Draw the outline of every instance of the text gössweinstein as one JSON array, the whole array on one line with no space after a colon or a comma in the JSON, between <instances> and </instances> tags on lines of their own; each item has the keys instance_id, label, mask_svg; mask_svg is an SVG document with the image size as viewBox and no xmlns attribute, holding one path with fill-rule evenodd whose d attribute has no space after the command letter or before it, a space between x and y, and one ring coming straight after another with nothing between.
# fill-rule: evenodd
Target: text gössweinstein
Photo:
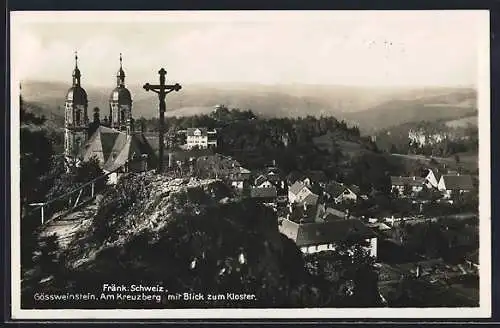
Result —
<instances>
[{"instance_id":1,"label":"text g\u00f6ssweinstein","mask_svg":"<svg viewBox=\"0 0 500 328\"><path fill-rule=\"evenodd\" d=\"M222 300L233 301L239 301L243 300L252 301L256 301L255 294L237 293L230 292L223 294L181 293L170 293L161 285L150 286L142 285L129 285L103 284L101 295L74 293L53 294L39 293L34 294L34 299L38 301L65 301L69 300L82 301L93 301L97 300L114 301L153 301L159 303L164 299L168 302L177 301L218 301Z\"/></svg>"}]
</instances>

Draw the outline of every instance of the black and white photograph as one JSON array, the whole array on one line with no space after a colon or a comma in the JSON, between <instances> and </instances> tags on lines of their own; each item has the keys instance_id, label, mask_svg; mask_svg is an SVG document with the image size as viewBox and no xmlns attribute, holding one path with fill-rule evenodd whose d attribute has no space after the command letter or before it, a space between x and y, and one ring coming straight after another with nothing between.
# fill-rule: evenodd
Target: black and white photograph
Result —
<instances>
[{"instance_id":1,"label":"black and white photograph","mask_svg":"<svg viewBox=\"0 0 500 328\"><path fill-rule=\"evenodd\" d=\"M11 202L12 315L18 319L42 319L285 318L485 318L491 315L489 12L479 10L367 11L152 11L148 12L22 11L10 12L11 68Z\"/></svg>"}]
</instances>

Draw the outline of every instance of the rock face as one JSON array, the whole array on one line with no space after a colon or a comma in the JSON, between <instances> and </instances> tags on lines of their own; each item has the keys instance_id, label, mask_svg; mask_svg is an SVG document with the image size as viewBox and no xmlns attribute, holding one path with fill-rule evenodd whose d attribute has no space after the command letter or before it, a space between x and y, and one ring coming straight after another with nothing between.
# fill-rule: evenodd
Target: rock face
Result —
<instances>
[{"instance_id":1,"label":"rock face","mask_svg":"<svg viewBox=\"0 0 500 328\"><path fill-rule=\"evenodd\" d=\"M155 307L225 307L302 306L302 295L311 291L305 284L306 276L302 256L293 242L279 233L276 216L272 210L249 199L237 199L228 186L218 180L176 179L147 173L124 175L115 188L106 193L100 202L90 228L78 232L74 241L69 244L65 256L68 273L65 277L68 286L76 290L101 290L104 282L120 284L160 284L173 293L203 293L204 298L197 300L183 300L151 305ZM249 299L230 299L208 300L206 294L219 295L229 293L252 295Z\"/></svg>"}]
</instances>

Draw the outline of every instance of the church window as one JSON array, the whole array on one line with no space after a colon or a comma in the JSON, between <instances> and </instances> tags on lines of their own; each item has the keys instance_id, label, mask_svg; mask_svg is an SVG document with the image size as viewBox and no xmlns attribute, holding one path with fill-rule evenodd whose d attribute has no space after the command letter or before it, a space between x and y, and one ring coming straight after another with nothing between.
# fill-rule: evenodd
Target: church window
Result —
<instances>
[{"instance_id":1,"label":"church window","mask_svg":"<svg viewBox=\"0 0 500 328\"><path fill-rule=\"evenodd\" d=\"M75 119L75 123L78 124L80 124L81 114L81 113L80 109L77 109L75 115L76 115Z\"/></svg>"}]
</instances>

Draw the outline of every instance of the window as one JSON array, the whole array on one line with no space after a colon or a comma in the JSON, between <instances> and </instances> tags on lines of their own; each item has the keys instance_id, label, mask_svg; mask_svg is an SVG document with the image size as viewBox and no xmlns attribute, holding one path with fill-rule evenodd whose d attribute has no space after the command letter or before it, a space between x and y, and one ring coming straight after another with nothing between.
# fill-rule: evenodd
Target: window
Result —
<instances>
[{"instance_id":1,"label":"window","mask_svg":"<svg viewBox=\"0 0 500 328\"><path fill-rule=\"evenodd\" d=\"M75 123L78 124L80 123L80 119L81 113L80 109L77 109L75 113Z\"/></svg>"}]
</instances>

